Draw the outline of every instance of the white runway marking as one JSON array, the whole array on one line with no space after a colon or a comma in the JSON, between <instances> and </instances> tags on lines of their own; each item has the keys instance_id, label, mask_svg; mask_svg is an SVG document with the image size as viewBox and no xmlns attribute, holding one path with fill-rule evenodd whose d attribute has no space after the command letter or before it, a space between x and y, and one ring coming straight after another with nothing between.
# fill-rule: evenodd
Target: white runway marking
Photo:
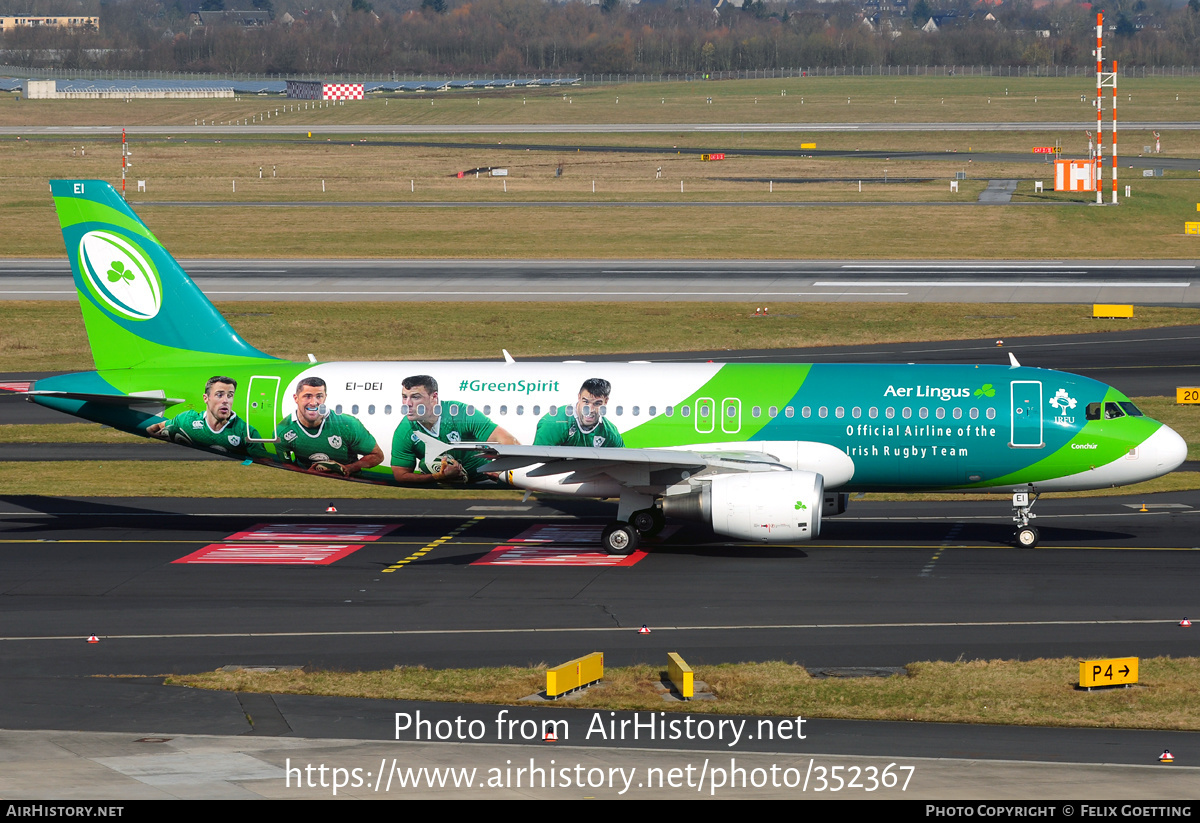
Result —
<instances>
[{"instance_id":1,"label":"white runway marking","mask_svg":"<svg viewBox=\"0 0 1200 823\"><path fill-rule=\"evenodd\" d=\"M962 288L971 287L994 288L1187 288L1191 286L1191 282L1089 281L1028 281L1022 280L970 281L818 281L813 283L814 287L827 286L856 287L947 287ZM1081 274L1084 272L1069 272L1073 274Z\"/></svg>"},{"instance_id":2,"label":"white runway marking","mask_svg":"<svg viewBox=\"0 0 1200 823\"><path fill-rule=\"evenodd\" d=\"M761 630L836 630L922 628L1077 626L1122 625L1178 625L1178 617L1161 619L1008 621L918 622L874 623L741 624L724 626L652 626L653 631L690 631L699 632ZM238 638L414 636L514 634L601 633L631 633L634 627L599 627L462 629L330 631L201 633L97 635L100 640L133 640ZM81 642L86 638L80 635L63 636L0 636L0 641L62 641Z\"/></svg>"}]
</instances>

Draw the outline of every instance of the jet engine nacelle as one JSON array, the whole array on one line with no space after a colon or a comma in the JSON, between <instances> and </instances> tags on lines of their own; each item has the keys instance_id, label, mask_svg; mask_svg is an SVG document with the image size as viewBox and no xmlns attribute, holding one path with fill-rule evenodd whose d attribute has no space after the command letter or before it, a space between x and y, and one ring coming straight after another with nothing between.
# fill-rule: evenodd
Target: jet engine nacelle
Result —
<instances>
[{"instance_id":1,"label":"jet engine nacelle","mask_svg":"<svg viewBox=\"0 0 1200 823\"><path fill-rule=\"evenodd\" d=\"M669 495L663 499L663 513L668 516L707 522L717 534L759 542L797 542L810 540L819 535L824 497L824 481L821 474L803 471L771 472L718 475L697 491L683 495Z\"/></svg>"}]
</instances>

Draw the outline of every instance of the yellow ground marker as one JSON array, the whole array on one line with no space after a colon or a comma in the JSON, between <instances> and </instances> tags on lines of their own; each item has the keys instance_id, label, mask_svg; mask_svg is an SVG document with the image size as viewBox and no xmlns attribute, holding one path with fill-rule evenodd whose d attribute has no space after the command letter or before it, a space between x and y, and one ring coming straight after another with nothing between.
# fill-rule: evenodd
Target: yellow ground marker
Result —
<instances>
[{"instance_id":1,"label":"yellow ground marker","mask_svg":"<svg viewBox=\"0 0 1200 823\"><path fill-rule=\"evenodd\" d=\"M384 573L390 573L402 568L406 565L424 556L432 550L456 537L464 531L484 519L484 516L476 516L471 520L467 521L445 535L427 544L422 548L402 560L383 570Z\"/></svg>"}]
</instances>

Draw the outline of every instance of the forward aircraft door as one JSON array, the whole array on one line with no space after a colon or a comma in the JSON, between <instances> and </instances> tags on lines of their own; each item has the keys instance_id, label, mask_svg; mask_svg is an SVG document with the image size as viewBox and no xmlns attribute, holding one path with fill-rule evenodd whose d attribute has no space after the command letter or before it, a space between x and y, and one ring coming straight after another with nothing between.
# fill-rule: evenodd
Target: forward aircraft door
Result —
<instances>
[{"instance_id":1,"label":"forward aircraft door","mask_svg":"<svg viewBox=\"0 0 1200 823\"><path fill-rule=\"evenodd\" d=\"M1041 381L1012 381L1011 386L1011 433L1010 446L1016 448L1040 448L1044 446L1043 436L1042 385Z\"/></svg>"}]
</instances>

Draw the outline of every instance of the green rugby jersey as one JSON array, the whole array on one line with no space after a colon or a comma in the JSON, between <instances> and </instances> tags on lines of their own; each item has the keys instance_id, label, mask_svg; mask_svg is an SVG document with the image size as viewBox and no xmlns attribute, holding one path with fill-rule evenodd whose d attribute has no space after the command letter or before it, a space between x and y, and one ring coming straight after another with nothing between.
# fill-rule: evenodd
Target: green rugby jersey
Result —
<instances>
[{"instance_id":1,"label":"green rugby jersey","mask_svg":"<svg viewBox=\"0 0 1200 823\"><path fill-rule=\"evenodd\" d=\"M276 437L281 455L288 461L307 468L318 462L331 461L344 465L354 462L364 455L370 454L377 447L377 442L359 420L352 415L330 412L315 430L303 426L293 414L279 424L276 429Z\"/></svg>"},{"instance_id":2,"label":"green rugby jersey","mask_svg":"<svg viewBox=\"0 0 1200 823\"><path fill-rule=\"evenodd\" d=\"M174 442L206 449L224 454L257 458L266 457L266 452L261 443L251 442L250 437L259 438L258 433L234 413L221 429L217 431L211 429L203 411L189 410L181 413L165 424L164 433Z\"/></svg>"},{"instance_id":3,"label":"green rugby jersey","mask_svg":"<svg viewBox=\"0 0 1200 823\"><path fill-rule=\"evenodd\" d=\"M553 415L547 414L539 420L533 445L588 447L624 447L623 439L616 428L606 417L601 417L597 425L589 431L582 430L576 417L565 415L565 407Z\"/></svg>"},{"instance_id":4,"label":"green rugby jersey","mask_svg":"<svg viewBox=\"0 0 1200 823\"><path fill-rule=\"evenodd\" d=\"M429 473L430 469L425 462L426 445L417 438L417 429L426 434L446 443L471 442L486 442L498 425L476 409L469 415L465 404L451 401L440 401L441 413L437 435L405 417L396 428L392 442L391 466L410 469L416 464L421 472ZM471 451L451 449L448 453L460 462L467 473L469 479L474 480L480 469L488 461Z\"/></svg>"}]
</instances>

